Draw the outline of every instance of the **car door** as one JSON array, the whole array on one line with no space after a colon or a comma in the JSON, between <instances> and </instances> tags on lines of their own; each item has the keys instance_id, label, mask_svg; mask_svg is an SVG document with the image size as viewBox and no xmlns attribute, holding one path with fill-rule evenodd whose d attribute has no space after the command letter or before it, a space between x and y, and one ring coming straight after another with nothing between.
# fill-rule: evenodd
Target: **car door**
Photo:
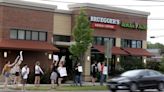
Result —
<instances>
[{"instance_id":1,"label":"car door","mask_svg":"<svg viewBox=\"0 0 164 92\"><path fill-rule=\"evenodd\" d=\"M138 86L141 88L147 88L151 85L150 84L151 79L148 71L144 70L145 71L141 72L139 76L137 82L138 80Z\"/></svg>"},{"instance_id":2,"label":"car door","mask_svg":"<svg viewBox=\"0 0 164 92\"><path fill-rule=\"evenodd\" d=\"M148 72L150 76L150 82L148 83L150 83L152 88L155 88L158 84L160 80L161 76L158 72L151 70L148 71Z\"/></svg>"}]
</instances>

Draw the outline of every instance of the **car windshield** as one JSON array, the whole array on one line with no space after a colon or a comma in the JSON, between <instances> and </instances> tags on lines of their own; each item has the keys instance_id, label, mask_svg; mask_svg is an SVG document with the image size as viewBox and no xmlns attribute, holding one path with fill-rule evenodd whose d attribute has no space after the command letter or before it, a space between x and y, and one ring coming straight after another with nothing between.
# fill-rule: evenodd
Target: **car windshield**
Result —
<instances>
[{"instance_id":1,"label":"car windshield","mask_svg":"<svg viewBox=\"0 0 164 92\"><path fill-rule=\"evenodd\" d=\"M120 76L131 77L139 75L140 72L141 74L141 70L130 70L132 71L128 71L121 74Z\"/></svg>"}]
</instances>

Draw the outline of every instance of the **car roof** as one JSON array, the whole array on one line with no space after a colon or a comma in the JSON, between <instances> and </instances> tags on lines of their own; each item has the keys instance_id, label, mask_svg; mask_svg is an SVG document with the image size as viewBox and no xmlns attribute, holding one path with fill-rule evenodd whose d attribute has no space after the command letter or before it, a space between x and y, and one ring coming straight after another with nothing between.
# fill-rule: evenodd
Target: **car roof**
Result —
<instances>
[{"instance_id":1,"label":"car roof","mask_svg":"<svg viewBox=\"0 0 164 92\"><path fill-rule=\"evenodd\" d=\"M139 72L148 71L154 71L158 72L158 71L150 69L136 69L132 70L128 70L131 71L141 71Z\"/></svg>"}]
</instances>

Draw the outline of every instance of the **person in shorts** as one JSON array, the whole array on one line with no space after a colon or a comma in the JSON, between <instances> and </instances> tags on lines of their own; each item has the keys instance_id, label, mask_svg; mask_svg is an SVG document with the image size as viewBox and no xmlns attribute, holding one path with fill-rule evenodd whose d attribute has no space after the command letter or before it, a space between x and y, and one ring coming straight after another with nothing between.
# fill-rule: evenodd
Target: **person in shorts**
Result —
<instances>
[{"instance_id":1,"label":"person in shorts","mask_svg":"<svg viewBox=\"0 0 164 92\"><path fill-rule=\"evenodd\" d=\"M4 87L5 91L7 89L8 81L11 74L10 73L11 69L17 62L19 58L19 55L12 64L10 63L12 62L8 61L7 62L4 66L2 70L2 74L5 78Z\"/></svg>"},{"instance_id":2,"label":"person in shorts","mask_svg":"<svg viewBox=\"0 0 164 92\"><path fill-rule=\"evenodd\" d=\"M52 65L51 66L51 72L52 70L50 78L51 80L51 88L54 88L56 86L53 84L57 83L58 72L57 67L58 69L57 63L58 65L58 61L54 61Z\"/></svg>"},{"instance_id":3,"label":"person in shorts","mask_svg":"<svg viewBox=\"0 0 164 92\"><path fill-rule=\"evenodd\" d=\"M20 78L20 73L21 69L20 71L20 66L21 65L17 64L15 66L15 75L14 82L16 85L17 88L18 86L18 85Z\"/></svg>"},{"instance_id":4,"label":"person in shorts","mask_svg":"<svg viewBox=\"0 0 164 92\"><path fill-rule=\"evenodd\" d=\"M41 75L45 74L44 73L40 66L40 62L38 60L35 65L35 82L34 82L36 87L39 87L40 85L40 79Z\"/></svg>"},{"instance_id":5,"label":"person in shorts","mask_svg":"<svg viewBox=\"0 0 164 92\"><path fill-rule=\"evenodd\" d=\"M27 82L28 77L29 73L30 72L28 67L27 64L25 64L22 69L21 71L22 79L22 85L23 83L22 88L23 92L25 89L25 85Z\"/></svg>"}]
</instances>

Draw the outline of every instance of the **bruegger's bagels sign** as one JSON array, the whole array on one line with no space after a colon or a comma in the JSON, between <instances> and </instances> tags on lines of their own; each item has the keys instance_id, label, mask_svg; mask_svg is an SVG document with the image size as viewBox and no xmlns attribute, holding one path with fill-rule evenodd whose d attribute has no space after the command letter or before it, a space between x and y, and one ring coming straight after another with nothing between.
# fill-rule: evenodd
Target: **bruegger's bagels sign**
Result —
<instances>
[{"instance_id":1,"label":"bruegger's bagels sign","mask_svg":"<svg viewBox=\"0 0 164 92\"><path fill-rule=\"evenodd\" d=\"M118 25L124 28L136 29L141 30L146 30L147 29L147 25L135 23L136 22L131 23L133 22L123 22L118 19L115 19L103 17L94 16L90 16L89 21L90 19L91 25L91 27L94 28L101 28L112 29L116 29L117 24Z\"/></svg>"}]
</instances>

